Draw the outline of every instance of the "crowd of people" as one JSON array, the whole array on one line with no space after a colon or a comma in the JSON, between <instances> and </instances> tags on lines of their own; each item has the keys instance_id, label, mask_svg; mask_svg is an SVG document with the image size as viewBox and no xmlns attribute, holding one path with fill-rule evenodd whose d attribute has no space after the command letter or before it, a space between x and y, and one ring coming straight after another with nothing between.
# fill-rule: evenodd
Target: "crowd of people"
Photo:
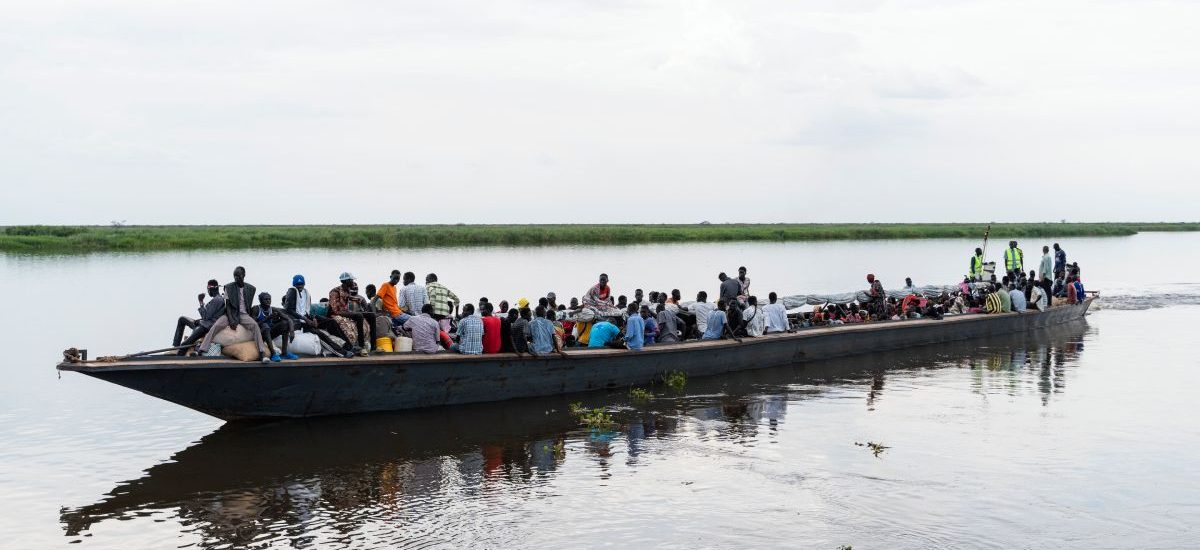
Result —
<instances>
[{"instance_id":1,"label":"crowd of people","mask_svg":"<svg viewBox=\"0 0 1200 550\"><path fill-rule=\"evenodd\" d=\"M963 283L930 296L915 287L910 277L901 291L889 293L875 275L867 275L868 289L850 302L817 304L808 311L787 308L775 292L768 293L765 305L752 292L746 267L739 267L736 278L720 272L717 300L710 303L707 291L698 292L694 301L684 302L680 290L646 292L635 288L632 297L614 294L606 273L580 297L561 305L553 291L533 302L525 298L495 303L484 297L465 303L432 272L419 284L414 273L393 270L385 283L367 285L361 295L355 274L342 272L338 284L317 300L308 289L304 275L296 274L279 307L274 307L272 296L245 281L246 270L239 266L233 271L233 281L222 286L215 280L208 281L206 292L198 295L198 317L179 317L173 343L180 355L212 353L215 336L225 329L238 327L249 331L263 363L299 358L288 349L298 331L315 335L325 353L349 357L396 349L395 344L405 342L401 350L422 353L450 352L470 355L504 353L541 355L564 354L566 349L578 347L640 350L650 345L688 341L750 338L813 327L922 318L939 319L949 315L1020 312L1083 301L1084 292L1077 264L1066 264L1066 254L1056 242L1054 257L1046 246L1038 269L1025 273L1022 253L1014 240L1005 252L1006 273L999 281L993 273L985 280L981 249L977 249Z\"/></svg>"}]
</instances>

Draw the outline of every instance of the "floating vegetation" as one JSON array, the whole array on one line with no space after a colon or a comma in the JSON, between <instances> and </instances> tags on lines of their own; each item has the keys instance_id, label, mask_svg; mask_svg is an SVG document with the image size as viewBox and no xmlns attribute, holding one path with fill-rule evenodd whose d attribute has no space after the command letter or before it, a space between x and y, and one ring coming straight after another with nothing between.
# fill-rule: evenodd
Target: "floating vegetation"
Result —
<instances>
[{"instance_id":1,"label":"floating vegetation","mask_svg":"<svg viewBox=\"0 0 1200 550\"><path fill-rule=\"evenodd\" d=\"M877 457L883 452L890 447L883 445L882 443L870 442L865 443L855 442L855 446L866 447Z\"/></svg>"},{"instance_id":2,"label":"floating vegetation","mask_svg":"<svg viewBox=\"0 0 1200 550\"><path fill-rule=\"evenodd\" d=\"M591 428L601 430L605 430L613 428L616 424L611 415L601 408L594 408L590 409L583 407L581 403L576 402L569 405L569 412L573 416L582 424Z\"/></svg>"},{"instance_id":3,"label":"floating vegetation","mask_svg":"<svg viewBox=\"0 0 1200 550\"><path fill-rule=\"evenodd\" d=\"M643 388L634 387L629 390L629 395L633 400L640 401L650 401L654 396L652 392Z\"/></svg>"},{"instance_id":4,"label":"floating vegetation","mask_svg":"<svg viewBox=\"0 0 1200 550\"><path fill-rule=\"evenodd\" d=\"M543 452L552 453L555 457L560 459L565 456L565 441L560 439L553 445L543 445Z\"/></svg>"},{"instance_id":5,"label":"floating vegetation","mask_svg":"<svg viewBox=\"0 0 1200 550\"><path fill-rule=\"evenodd\" d=\"M663 378L666 384L673 389L677 390L681 390L687 385L687 374L681 371L672 371Z\"/></svg>"},{"instance_id":6,"label":"floating vegetation","mask_svg":"<svg viewBox=\"0 0 1200 550\"><path fill-rule=\"evenodd\" d=\"M848 545L843 545L838 547L838 550L853 550L852 546Z\"/></svg>"},{"instance_id":7,"label":"floating vegetation","mask_svg":"<svg viewBox=\"0 0 1200 550\"><path fill-rule=\"evenodd\" d=\"M616 423L609 414L600 408L596 408L579 416L579 420L583 424L594 429L608 429L614 427Z\"/></svg>"}]
</instances>

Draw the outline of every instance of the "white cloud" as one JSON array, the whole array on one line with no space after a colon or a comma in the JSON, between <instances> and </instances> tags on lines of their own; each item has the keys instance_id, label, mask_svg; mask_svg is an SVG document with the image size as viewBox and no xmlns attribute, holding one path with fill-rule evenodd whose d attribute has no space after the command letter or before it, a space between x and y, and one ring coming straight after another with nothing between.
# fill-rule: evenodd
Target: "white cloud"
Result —
<instances>
[{"instance_id":1,"label":"white cloud","mask_svg":"<svg viewBox=\"0 0 1200 550\"><path fill-rule=\"evenodd\" d=\"M765 2L459 2L202 2L6 2L0 32L0 223L102 223L114 218L140 223L368 222L550 221L892 221L1194 218L1200 189L1190 181L1200 164L1192 151L1200 130L1200 116L1192 107L1200 82L1200 48L1195 33L1200 7L1188 2L875 1ZM962 197L962 206L905 209L862 198L888 196L899 186L919 198ZM974 188L1032 198L1026 207L984 214L981 194L963 193ZM1074 215L1063 215L1060 202L1035 196L1078 189ZM234 192L247 198L240 206L227 204ZM209 199L222 208L188 208ZM395 195L396 208L378 203Z\"/></svg>"}]
</instances>

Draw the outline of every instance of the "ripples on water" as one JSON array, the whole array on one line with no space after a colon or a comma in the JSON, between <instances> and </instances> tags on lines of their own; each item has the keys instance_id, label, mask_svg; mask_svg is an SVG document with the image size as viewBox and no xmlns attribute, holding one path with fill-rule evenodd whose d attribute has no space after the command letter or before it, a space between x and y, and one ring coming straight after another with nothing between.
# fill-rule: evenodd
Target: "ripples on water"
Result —
<instances>
[{"instance_id":1,"label":"ripples on water","mask_svg":"<svg viewBox=\"0 0 1200 550\"><path fill-rule=\"evenodd\" d=\"M1116 287L1104 289L1096 303L1093 304L1092 309L1141 310L1183 305L1200 305L1200 284L1194 283L1174 283L1143 287Z\"/></svg>"},{"instance_id":2,"label":"ripples on water","mask_svg":"<svg viewBox=\"0 0 1200 550\"><path fill-rule=\"evenodd\" d=\"M228 424L92 504L65 508L60 516L65 533L76 539L121 523L167 522L178 525L179 539L207 548L284 545L303 548L342 545L403 548L538 545L595 546L615 537L625 544L689 544L670 522L696 523L706 502L756 513L739 517L741 528L708 534L701 526L691 543L779 544L779 535L797 529L776 524L782 520L828 526L836 518L867 530L894 531L910 521L939 526L939 514L956 509L952 499L936 503L955 481L873 468L911 450L889 449L876 458L852 443L889 436L889 430L861 425L862 415L912 391L923 400L959 394L969 405L1033 394L1044 404L1062 392L1082 350L1087 324L1078 323L1055 331L896 353L692 380L682 393L660 387L650 403L633 403L621 392L430 410L244 425ZM565 411L572 398L610 409L620 426L609 433L580 429ZM947 545L963 535L951 521L941 533L936 527L896 538L897 546ZM947 422L971 413L960 400L937 413ZM862 486L903 498L875 499ZM813 443L836 438L837 451L808 443ZM984 508L1004 505L979 495ZM829 543L854 541L850 533ZM843 462L868 466L845 469Z\"/></svg>"}]
</instances>

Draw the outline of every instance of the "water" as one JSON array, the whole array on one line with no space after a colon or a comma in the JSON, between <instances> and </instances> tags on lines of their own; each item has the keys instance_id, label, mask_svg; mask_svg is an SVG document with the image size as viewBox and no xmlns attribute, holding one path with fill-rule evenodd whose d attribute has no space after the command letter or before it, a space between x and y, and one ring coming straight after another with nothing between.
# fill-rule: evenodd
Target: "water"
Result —
<instances>
[{"instance_id":1,"label":"water","mask_svg":"<svg viewBox=\"0 0 1200 550\"><path fill-rule=\"evenodd\" d=\"M1102 300L1086 321L1032 334L690 381L681 394L662 388L651 403L634 403L622 392L573 397L611 410L621 426L610 434L579 429L564 411L568 398L554 398L390 414L236 426L115 386L52 368L63 348L74 345L105 354L160 346L210 277L226 280L233 265L244 264L258 287L278 294L295 271L304 272L314 289L330 288L338 271L353 270L366 282L382 280L393 267L422 273L433 270L465 299L580 294L600 270L609 272L619 294L634 288L716 291L715 272L749 266L754 293L835 292L858 288L869 270L893 287L910 275L917 284L949 282L962 273L973 241L929 241L348 252L315 251L186 253L39 257L0 255L0 278L9 290L0 394L0 547L201 548L678 547L925 548L929 547L1194 548L1200 516L1200 438L1192 389L1200 380L1192 322L1200 312L1199 258L1183 253L1200 245L1198 234L1143 234L1131 238L1061 240ZM878 457L856 442L888 445Z\"/></svg>"}]
</instances>

